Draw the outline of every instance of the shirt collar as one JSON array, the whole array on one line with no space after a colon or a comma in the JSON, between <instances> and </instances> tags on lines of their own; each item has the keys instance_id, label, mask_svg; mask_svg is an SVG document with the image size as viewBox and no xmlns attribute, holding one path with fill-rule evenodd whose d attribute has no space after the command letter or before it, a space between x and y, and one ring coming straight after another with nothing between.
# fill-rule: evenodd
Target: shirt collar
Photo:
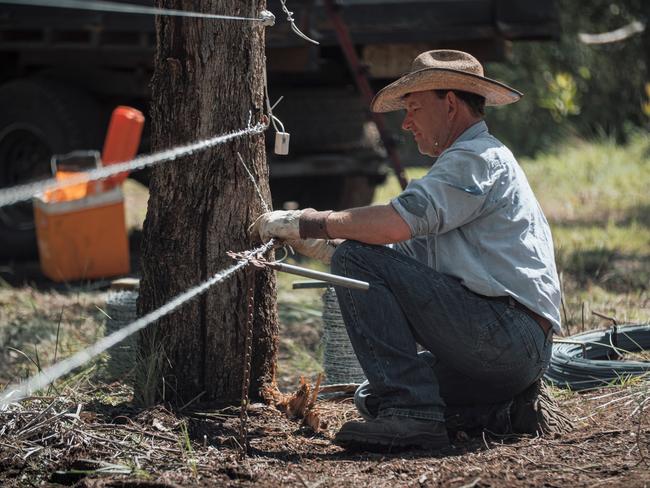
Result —
<instances>
[{"instance_id":1,"label":"shirt collar","mask_svg":"<svg viewBox=\"0 0 650 488\"><path fill-rule=\"evenodd\" d=\"M439 158L457 144L461 142L468 141L476 138L480 135L488 132L488 127L484 120L480 120L466 129L452 144L449 148L445 149L439 156L434 158L432 165L436 163Z\"/></svg>"},{"instance_id":2,"label":"shirt collar","mask_svg":"<svg viewBox=\"0 0 650 488\"><path fill-rule=\"evenodd\" d=\"M480 120L468 128L454 141L453 145L457 144L456 143L474 139L483 133L486 133L488 130L487 126L484 120Z\"/></svg>"}]
</instances>

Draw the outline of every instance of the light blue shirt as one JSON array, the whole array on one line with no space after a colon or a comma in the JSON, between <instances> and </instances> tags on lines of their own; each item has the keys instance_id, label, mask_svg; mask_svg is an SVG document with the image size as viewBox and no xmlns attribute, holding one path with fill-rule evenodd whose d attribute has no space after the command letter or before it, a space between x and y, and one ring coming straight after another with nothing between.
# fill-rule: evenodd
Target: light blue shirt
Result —
<instances>
[{"instance_id":1,"label":"light blue shirt","mask_svg":"<svg viewBox=\"0 0 650 488\"><path fill-rule=\"evenodd\" d=\"M523 171L509 149L489 133L486 123L481 121L468 128L448 149L443 152L425 176L412 182L391 204L410 227L412 238L392 246L397 250L418 260L439 272L459 278L464 286L476 293L487 296L509 296L549 320L558 334L561 330L560 311L561 292L555 264L553 243L549 225Z\"/></svg>"}]
</instances>

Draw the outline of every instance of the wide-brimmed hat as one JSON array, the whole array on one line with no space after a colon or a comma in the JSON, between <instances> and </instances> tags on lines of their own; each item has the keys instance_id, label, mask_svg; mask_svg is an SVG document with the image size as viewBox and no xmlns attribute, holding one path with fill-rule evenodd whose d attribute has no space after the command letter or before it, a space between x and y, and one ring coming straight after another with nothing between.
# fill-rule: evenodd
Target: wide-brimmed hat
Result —
<instances>
[{"instance_id":1,"label":"wide-brimmed hat","mask_svg":"<svg viewBox=\"0 0 650 488\"><path fill-rule=\"evenodd\" d=\"M495 80L485 77L482 65L477 59L465 52L453 50L433 50L422 53L415 58L409 72L377 93L371 104L371 109L375 112L387 112L404 109L404 98L408 93L440 89L447 90L459 90L477 94L486 98L486 105L503 105L513 103L519 100L523 94L515 89Z\"/></svg>"}]
</instances>

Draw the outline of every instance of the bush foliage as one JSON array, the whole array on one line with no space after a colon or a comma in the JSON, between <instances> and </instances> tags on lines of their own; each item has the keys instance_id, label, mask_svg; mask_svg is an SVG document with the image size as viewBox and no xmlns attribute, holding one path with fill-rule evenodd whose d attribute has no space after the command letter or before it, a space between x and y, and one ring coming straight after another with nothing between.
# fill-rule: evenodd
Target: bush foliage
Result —
<instances>
[{"instance_id":1,"label":"bush foliage","mask_svg":"<svg viewBox=\"0 0 650 488\"><path fill-rule=\"evenodd\" d=\"M637 20L647 25L650 18L650 3L646 0L592 0L588 2L558 0L556 4L560 15L561 33L559 41L527 42L514 43L510 63L493 63L486 68L488 76L501 80L524 92L525 96L516 105L489 110L487 119L491 130L518 155L531 155L549 149L563 139L573 135L588 138L607 135L622 143L636 128L648 126L650 119L650 28L623 41L609 44L583 44L578 37L578 32L599 33L617 29Z\"/></svg>"}]
</instances>

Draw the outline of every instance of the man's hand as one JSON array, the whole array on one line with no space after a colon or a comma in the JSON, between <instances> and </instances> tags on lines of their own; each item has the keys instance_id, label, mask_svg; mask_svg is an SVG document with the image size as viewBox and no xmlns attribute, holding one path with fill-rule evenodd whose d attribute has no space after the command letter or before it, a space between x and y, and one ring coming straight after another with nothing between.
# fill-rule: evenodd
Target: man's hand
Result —
<instances>
[{"instance_id":1,"label":"man's hand","mask_svg":"<svg viewBox=\"0 0 650 488\"><path fill-rule=\"evenodd\" d=\"M300 239L299 230L299 219L304 210L277 210L279 211L266 212L259 217L251 227L251 232L253 235L257 233L261 237L262 242L266 242L272 238L276 238L282 241L291 240L296 240Z\"/></svg>"},{"instance_id":2,"label":"man's hand","mask_svg":"<svg viewBox=\"0 0 650 488\"><path fill-rule=\"evenodd\" d=\"M335 241L323 239L313 239L309 238L307 239L291 240L287 242L294 250L303 255L320 261L326 264L330 264L332 257L337 246L342 240L337 240Z\"/></svg>"},{"instance_id":3,"label":"man's hand","mask_svg":"<svg viewBox=\"0 0 650 488\"><path fill-rule=\"evenodd\" d=\"M328 211L317 211L313 209L268 212L260 216L251 228L253 234L257 233L264 243L273 237L283 241L312 238L319 239L351 239L370 244L383 244L399 242L412 238L410 227L390 204L356 208L336 212Z\"/></svg>"}]
</instances>

